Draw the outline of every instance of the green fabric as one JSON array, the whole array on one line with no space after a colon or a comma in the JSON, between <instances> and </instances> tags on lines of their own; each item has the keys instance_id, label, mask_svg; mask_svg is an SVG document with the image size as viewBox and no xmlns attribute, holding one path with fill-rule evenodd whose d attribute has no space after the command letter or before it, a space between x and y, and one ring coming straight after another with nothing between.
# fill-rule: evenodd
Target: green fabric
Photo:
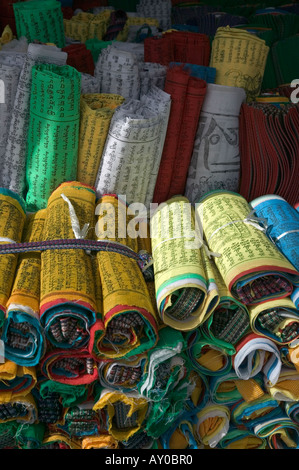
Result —
<instances>
[{"instance_id":1,"label":"green fabric","mask_svg":"<svg viewBox=\"0 0 299 470\"><path fill-rule=\"evenodd\" d=\"M92 56L95 64L97 63L98 57L103 49L104 49L115 42L114 40L109 41L105 41L97 39L98 38L94 38L86 41L85 44L86 48L91 51Z\"/></svg>"},{"instance_id":2,"label":"green fabric","mask_svg":"<svg viewBox=\"0 0 299 470\"><path fill-rule=\"evenodd\" d=\"M63 17L61 9L61 2L54 0L44 0L42 1L33 1L13 3L17 34L18 38L25 36L29 42L33 42L37 40L44 43L53 43L58 47L65 47L65 39L63 23Z\"/></svg>"},{"instance_id":3,"label":"green fabric","mask_svg":"<svg viewBox=\"0 0 299 470\"><path fill-rule=\"evenodd\" d=\"M272 46L271 50L273 65L277 82L277 85L290 84L292 80L299 77L299 62L298 58L299 42L299 34L281 40L277 42Z\"/></svg>"},{"instance_id":4,"label":"green fabric","mask_svg":"<svg viewBox=\"0 0 299 470\"><path fill-rule=\"evenodd\" d=\"M81 74L76 70L68 65L60 66L49 64L40 64L32 67L32 80L30 106L30 116L28 134L26 174L26 183L29 190L26 197L27 209L30 213L46 207L48 199L53 191L64 181L71 181L76 179L77 171L78 142L79 136L80 102Z\"/></svg>"},{"instance_id":5,"label":"green fabric","mask_svg":"<svg viewBox=\"0 0 299 470\"><path fill-rule=\"evenodd\" d=\"M11 448L17 448L16 439L15 437L19 426L22 426L14 420L6 423L1 423L0 426L0 449Z\"/></svg>"},{"instance_id":6,"label":"green fabric","mask_svg":"<svg viewBox=\"0 0 299 470\"><path fill-rule=\"evenodd\" d=\"M46 427L44 423L39 423L35 424L27 424L19 426L16 436L16 440L18 445L21 449L39 449L42 443L44 436Z\"/></svg>"},{"instance_id":7,"label":"green fabric","mask_svg":"<svg viewBox=\"0 0 299 470\"><path fill-rule=\"evenodd\" d=\"M251 22L271 28L275 32L276 40L278 40L297 34L299 31L299 16L294 14L273 14L269 13L267 14L254 15L249 18Z\"/></svg>"},{"instance_id":8,"label":"green fabric","mask_svg":"<svg viewBox=\"0 0 299 470\"><path fill-rule=\"evenodd\" d=\"M84 385L73 385L65 384L50 380L41 383L40 388L40 394L42 398L46 398L53 393L59 393L63 407L68 408L76 405L81 403L87 399L88 393L88 388Z\"/></svg>"}]
</instances>

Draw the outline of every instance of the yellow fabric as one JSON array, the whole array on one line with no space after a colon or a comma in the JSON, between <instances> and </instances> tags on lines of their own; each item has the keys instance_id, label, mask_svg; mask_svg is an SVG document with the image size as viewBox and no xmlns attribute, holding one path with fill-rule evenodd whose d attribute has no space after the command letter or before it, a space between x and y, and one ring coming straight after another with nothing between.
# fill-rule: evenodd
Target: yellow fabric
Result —
<instances>
[{"instance_id":1,"label":"yellow fabric","mask_svg":"<svg viewBox=\"0 0 299 470\"><path fill-rule=\"evenodd\" d=\"M0 40L1 45L7 44L8 43L13 40L14 36L13 37L13 33L9 25L6 25L2 33Z\"/></svg>"},{"instance_id":2,"label":"yellow fabric","mask_svg":"<svg viewBox=\"0 0 299 470\"><path fill-rule=\"evenodd\" d=\"M138 25L142 26L142 25L146 24L150 26L154 26L159 27L159 22L156 18L146 17L128 17L125 24L123 28L118 34L116 38L117 41L121 41L125 42L127 40L129 32L130 26Z\"/></svg>"},{"instance_id":3,"label":"yellow fabric","mask_svg":"<svg viewBox=\"0 0 299 470\"><path fill-rule=\"evenodd\" d=\"M232 391L235 390L236 386L234 381L223 381L219 386L217 390L218 393L227 393Z\"/></svg>"},{"instance_id":4,"label":"yellow fabric","mask_svg":"<svg viewBox=\"0 0 299 470\"><path fill-rule=\"evenodd\" d=\"M255 436L246 436L234 442L230 443L227 447L227 449L257 449L262 443L262 439L259 438Z\"/></svg>"},{"instance_id":5,"label":"yellow fabric","mask_svg":"<svg viewBox=\"0 0 299 470\"><path fill-rule=\"evenodd\" d=\"M230 412L228 407L223 405L208 405L196 414L198 421L193 426L195 435L199 439L202 444L207 445L211 447L211 442L227 424L230 419Z\"/></svg>"},{"instance_id":6,"label":"yellow fabric","mask_svg":"<svg viewBox=\"0 0 299 470\"><path fill-rule=\"evenodd\" d=\"M29 375L32 376L32 385L25 390L27 395L37 383L36 372L35 367L30 367L22 366L18 365L12 361L6 360L4 364L0 364L0 382L3 382L7 384L7 382L11 381L17 377L21 377L25 375ZM8 402L19 397L24 396L24 390L21 389L20 391L2 390L0 393L0 403Z\"/></svg>"},{"instance_id":7,"label":"yellow fabric","mask_svg":"<svg viewBox=\"0 0 299 470\"><path fill-rule=\"evenodd\" d=\"M251 402L263 396L264 394L263 390L262 389L254 379L249 379L247 380L237 380L236 379L235 384L240 394L242 395L243 399L247 402Z\"/></svg>"},{"instance_id":8,"label":"yellow fabric","mask_svg":"<svg viewBox=\"0 0 299 470\"><path fill-rule=\"evenodd\" d=\"M66 435L58 433L53 433L53 434L45 438L44 439L42 445L45 445L56 442L57 441L63 442L68 445L71 449L81 449L81 445L79 441L78 441L73 438L73 439L68 438Z\"/></svg>"},{"instance_id":9,"label":"yellow fabric","mask_svg":"<svg viewBox=\"0 0 299 470\"><path fill-rule=\"evenodd\" d=\"M146 399L123 393L124 392L112 391L113 392L107 391L109 392L103 392L100 398L93 407L94 410L99 410L107 407L108 419L109 425L108 430L109 434L113 436L116 440L125 441L127 440L139 430L145 418L148 408L148 403ZM113 404L119 401L123 402L126 405L130 405L130 409L127 416L130 417L134 412L138 411L137 426L127 430L120 430L115 427L113 423L113 417L115 413Z\"/></svg>"},{"instance_id":10,"label":"yellow fabric","mask_svg":"<svg viewBox=\"0 0 299 470\"><path fill-rule=\"evenodd\" d=\"M117 449L118 447L118 442L112 436L108 435L101 435L97 436L93 436L87 437L82 440L82 449Z\"/></svg>"},{"instance_id":11,"label":"yellow fabric","mask_svg":"<svg viewBox=\"0 0 299 470\"><path fill-rule=\"evenodd\" d=\"M40 252L27 252L19 255L18 264L16 270L16 275L10 297L7 303L7 309L12 304L16 304L22 306L29 307L34 314L39 318L40 286L40 277L41 261ZM47 210L43 209L34 214L29 214L26 219L22 240L24 242L35 242L43 240L43 231Z\"/></svg>"},{"instance_id":12,"label":"yellow fabric","mask_svg":"<svg viewBox=\"0 0 299 470\"><path fill-rule=\"evenodd\" d=\"M186 449L188 446L188 442L186 438L180 429L176 429L173 433L169 441L169 448L172 449Z\"/></svg>"},{"instance_id":13,"label":"yellow fabric","mask_svg":"<svg viewBox=\"0 0 299 470\"><path fill-rule=\"evenodd\" d=\"M124 102L124 97L114 94L99 94L85 94L81 95L80 106L80 124L79 141L77 173L77 180L83 183L93 186L95 182L103 150L107 136L111 119L116 108Z\"/></svg>"},{"instance_id":14,"label":"yellow fabric","mask_svg":"<svg viewBox=\"0 0 299 470\"><path fill-rule=\"evenodd\" d=\"M82 12L74 16L70 19L63 19L65 35L68 37L78 40L82 43L86 43L86 40L96 38L102 40L105 33L109 24L111 12L110 10L105 10L95 15L90 13Z\"/></svg>"},{"instance_id":15,"label":"yellow fabric","mask_svg":"<svg viewBox=\"0 0 299 470\"><path fill-rule=\"evenodd\" d=\"M224 358L223 354L220 353L220 351L214 349L210 349L206 352L202 353L200 357L196 358L197 362L202 366L212 371L217 371L223 368L224 362Z\"/></svg>"},{"instance_id":16,"label":"yellow fabric","mask_svg":"<svg viewBox=\"0 0 299 470\"><path fill-rule=\"evenodd\" d=\"M192 402L195 406L198 404L202 391L203 387L203 383L201 378L195 371L191 371L189 378L189 382L195 385L195 386L191 394L191 398Z\"/></svg>"},{"instance_id":17,"label":"yellow fabric","mask_svg":"<svg viewBox=\"0 0 299 470\"><path fill-rule=\"evenodd\" d=\"M91 257L82 249L52 250L42 251L41 258L41 295L40 306L41 308L49 302L56 302L60 303L61 299L65 301L84 302L89 305L92 310L96 311L96 307L94 279L92 275L92 266ZM71 219L68 205L61 196L63 194L68 198L73 205L80 224L81 229L85 223L90 223L90 228L88 232L87 239L92 239L94 232L95 193L89 188L77 182L62 183L53 193L48 200L47 213L44 230L44 240L67 239L75 239L71 224Z\"/></svg>"},{"instance_id":18,"label":"yellow fabric","mask_svg":"<svg viewBox=\"0 0 299 470\"><path fill-rule=\"evenodd\" d=\"M21 242L22 234L26 216L18 201L7 195L0 194L0 237L4 237L14 241L15 242ZM0 306L6 306L11 290L12 285L14 280L17 263L18 255L12 254L6 254L8 255L1 254L0 277ZM0 242L2 244L7 242Z\"/></svg>"},{"instance_id":19,"label":"yellow fabric","mask_svg":"<svg viewBox=\"0 0 299 470\"><path fill-rule=\"evenodd\" d=\"M289 353L289 355L291 361L294 365L297 371L299 372L299 346L297 346L293 348L289 347L288 349Z\"/></svg>"},{"instance_id":20,"label":"yellow fabric","mask_svg":"<svg viewBox=\"0 0 299 470\"><path fill-rule=\"evenodd\" d=\"M282 390L283 391L288 392L288 396L295 400L299 400L299 380L282 380L277 383L275 388L278 390Z\"/></svg>"},{"instance_id":21,"label":"yellow fabric","mask_svg":"<svg viewBox=\"0 0 299 470\"><path fill-rule=\"evenodd\" d=\"M267 59L269 48L263 40L245 30L227 26L218 28L213 40L211 51L210 66L216 68L216 73L215 84L227 86L241 87L245 90L248 101L252 101L260 94L261 86Z\"/></svg>"}]
</instances>

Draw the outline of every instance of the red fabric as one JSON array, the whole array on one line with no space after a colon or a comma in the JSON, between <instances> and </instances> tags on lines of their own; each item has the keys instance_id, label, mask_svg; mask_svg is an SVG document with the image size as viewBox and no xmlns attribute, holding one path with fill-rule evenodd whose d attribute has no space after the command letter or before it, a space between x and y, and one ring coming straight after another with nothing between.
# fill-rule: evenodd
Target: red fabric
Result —
<instances>
[{"instance_id":1,"label":"red fabric","mask_svg":"<svg viewBox=\"0 0 299 470\"><path fill-rule=\"evenodd\" d=\"M61 49L68 54L67 60L67 64L73 67L80 72L89 74L94 76L94 71L95 67L91 51L86 48L85 44L72 44Z\"/></svg>"},{"instance_id":2,"label":"red fabric","mask_svg":"<svg viewBox=\"0 0 299 470\"><path fill-rule=\"evenodd\" d=\"M84 11L97 7L102 6L106 6L108 5L108 1L106 0L74 0L73 3L73 8L74 12L76 9L81 9Z\"/></svg>"}]
</instances>

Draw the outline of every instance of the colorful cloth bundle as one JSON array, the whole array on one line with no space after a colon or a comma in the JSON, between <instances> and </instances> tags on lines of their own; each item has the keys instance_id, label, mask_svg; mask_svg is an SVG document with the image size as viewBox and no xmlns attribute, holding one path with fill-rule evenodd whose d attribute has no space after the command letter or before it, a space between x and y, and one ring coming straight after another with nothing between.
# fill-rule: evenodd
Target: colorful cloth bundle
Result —
<instances>
[{"instance_id":1,"label":"colorful cloth bundle","mask_svg":"<svg viewBox=\"0 0 299 470\"><path fill-rule=\"evenodd\" d=\"M21 253L18 258L15 277L10 296L7 303L7 317L4 325L2 338L5 343L5 357L21 365L34 366L38 364L46 349L45 339L43 329L40 322L39 311L40 289L41 258L40 253L32 252L28 253ZM46 210L41 210L32 214L28 214L25 223L22 239L23 242L38 242L43 240L43 233L46 214Z\"/></svg>"},{"instance_id":2,"label":"colorful cloth bundle","mask_svg":"<svg viewBox=\"0 0 299 470\"><path fill-rule=\"evenodd\" d=\"M284 366L282 369L277 381L275 384L267 384L267 390L270 395L278 401L286 402L297 401L299 400L299 378L298 371Z\"/></svg>"},{"instance_id":3,"label":"colorful cloth bundle","mask_svg":"<svg viewBox=\"0 0 299 470\"><path fill-rule=\"evenodd\" d=\"M168 68L166 76L164 91L171 96L171 107L163 151L153 198L153 203L160 203L165 201L175 195L184 193L189 164L191 159L195 136L199 119L207 88L206 82L198 78L191 76L188 71L179 66L173 66Z\"/></svg>"},{"instance_id":4,"label":"colorful cloth bundle","mask_svg":"<svg viewBox=\"0 0 299 470\"><path fill-rule=\"evenodd\" d=\"M298 106L289 102L281 106L276 106L271 100L267 103L258 102L243 104L241 108L239 133L240 141L241 172L239 193L249 201L266 194L270 195L275 194L285 198L289 204L294 205L298 199L298 187L297 178L299 167L297 156L298 152L298 140L295 134L295 130L298 126ZM261 178L261 168L263 168L263 177Z\"/></svg>"},{"instance_id":5,"label":"colorful cloth bundle","mask_svg":"<svg viewBox=\"0 0 299 470\"><path fill-rule=\"evenodd\" d=\"M40 449L42 442L44 438L45 430L45 423L34 423L24 426L20 426L16 435L16 441L18 448L23 449Z\"/></svg>"},{"instance_id":6,"label":"colorful cloth bundle","mask_svg":"<svg viewBox=\"0 0 299 470\"><path fill-rule=\"evenodd\" d=\"M36 385L37 381L35 368L32 367L20 366L10 360L6 360L3 364L0 364L0 394L2 403L9 402L21 396L24 396L32 391L32 390Z\"/></svg>"},{"instance_id":7,"label":"colorful cloth bundle","mask_svg":"<svg viewBox=\"0 0 299 470\"><path fill-rule=\"evenodd\" d=\"M162 435L160 439L161 443L163 449L198 449L198 445L193 433L193 429L192 425L189 421L185 420L181 420L172 428Z\"/></svg>"},{"instance_id":8,"label":"colorful cloth bundle","mask_svg":"<svg viewBox=\"0 0 299 470\"><path fill-rule=\"evenodd\" d=\"M93 401L88 401L80 405L71 407L65 410L63 418L63 424L60 424L56 427L65 431L71 437L80 438L88 436L98 435L101 431L105 431L105 429L101 429L102 425L101 426L100 414L96 411L92 409L93 405L94 405Z\"/></svg>"},{"instance_id":9,"label":"colorful cloth bundle","mask_svg":"<svg viewBox=\"0 0 299 470\"><path fill-rule=\"evenodd\" d=\"M79 131L80 105L80 74L73 67L67 66L60 67L54 65L43 64L32 67L32 80L30 104L30 120L28 132L28 141L26 171L26 179L28 190L26 197L27 209L33 211L44 208L51 193L61 182L72 180L76 178ZM60 99L54 98L58 95ZM46 159L47 164L43 163Z\"/></svg>"},{"instance_id":10,"label":"colorful cloth bundle","mask_svg":"<svg viewBox=\"0 0 299 470\"><path fill-rule=\"evenodd\" d=\"M185 193L191 202L196 202L199 198L209 191L216 189L223 189L233 191L237 191L239 186L240 166L239 141L239 115L242 103L247 98L243 89L231 86L225 86L214 84L207 84L207 91L200 114L199 121L195 138L192 156L187 177Z\"/></svg>"},{"instance_id":11,"label":"colorful cloth bundle","mask_svg":"<svg viewBox=\"0 0 299 470\"><path fill-rule=\"evenodd\" d=\"M80 121L79 144L77 168L77 180L92 187L95 183L96 177L100 163L105 142L108 134L110 122L115 110L124 102L124 98L120 95L108 94L81 94L80 111Z\"/></svg>"},{"instance_id":12,"label":"colorful cloth bundle","mask_svg":"<svg viewBox=\"0 0 299 470\"><path fill-rule=\"evenodd\" d=\"M243 399L248 403L252 402L256 399L261 397L265 394L263 376L261 373L257 374L254 378L250 378L246 380L240 379L232 368L228 373L218 376L216 375L210 379L210 398L213 403L230 406Z\"/></svg>"},{"instance_id":13,"label":"colorful cloth bundle","mask_svg":"<svg viewBox=\"0 0 299 470\"><path fill-rule=\"evenodd\" d=\"M22 233L26 217L24 200L18 196L18 195L7 189L0 188L0 211L1 215L0 220L0 236L1 243L14 243L21 242ZM17 264L17 260L18 256L13 254L1 254L0 287L0 324L2 324L6 314L6 305L9 298L14 280Z\"/></svg>"},{"instance_id":14,"label":"colorful cloth bundle","mask_svg":"<svg viewBox=\"0 0 299 470\"><path fill-rule=\"evenodd\" d=\"M84 438L82 441L82 449L117 449L118 447L118 441L113 438L112 436L103 434L103 435L92 436Z\"/></svg>"},{"instance_id":15,"label":"colorful cloth bundle","mask_svg":"<svg viewBox=\"0 0 299 470\"><path fill-rule=\"evenodd\" d=\"M209 266L205 259L207 255L195 237L195 217L188 200L183 197L174 197L158 207L151 219L151 239L153 256L157 307L162 321L173 328L185 331L194 329L206 320L216 307L219 301L219 296L212 272L207 270Z\"/></svg>"},{"instance_id":16,"label":"colorful cloth bundle","mask_svg":"<svg viewBox=\"0 0 299 470\"><path fill-rule=\"evenodd\" d=\"M31 393L27 393L24 395L16 397L12 397L10 401L3 401L2 395L0 398L0 423L6 423L11 421L15 421L19 423L33 424L37 419L37 410L35 401Z\"/></svg>"},{"instance_id":17,"label":"colorful cloth bundle","mask_svg":"<svg viewBox=\"0 0 299 470\"><path fill-rule=\"evenodd\" d=\"M219 443L219 448L224 449L265 449L267 445L267 440L257 436L252 432L248 430L244 430L237 428L231 425L227 433L221 440Z\"/></svg>"},{"instance_id":18,"label":"colorful cloth bundle","mask_svg":"<svg viewBox=\"0 0 299 470\"><path fill-rule=\"evenodd\" d=\"M200 412L196 414L197 419L193 427L193 432L197 440L202 444L211 448L214 448L227 433L229 428L230 416L230 409L225 406L208 403Z\"/></svg>"},{"instance_id":19,"label":"colorful cloth bundle","mask_svg":"<svg viewBox=\"0 0 299 470\"><path fill-rule=\"evenodd\" d=\"M269 195L254 199L250 204L257 216L266 219L268 227L266 232L272 242L274 242L276 246L293 265L299 271L299 255L297 247L299 242L299 212L287 202L284 198L274 195ZM295 289L291 296L293 302L297 309L299 306L299 289Z\"/></svg>"},{"instance_id":20,"label":"colorful cloth bundle","mask_svg":"<svg viewBox=\"0 0 299 470\"><path fill-rule=\"evenodd\" d=\"M221 255L220 257L215 257L215 263L231 295L247 306L256 305L268 300L275 300L290 296L293 290L293 285L298 286L298 273L291 264L279 251L265 235L265 228L258 222L262 221L251 214L251 208L245 199L238 194L227 191L214 191L201 198L196 211L201 220L204 235L210 250Z\"/></svg>"},{"instance_id":21,"label":"colorful cloth bundle","mask_svg":"<svg viewBox=\"0 0 299 470\"><path fill-rule=\"evenodd\" d=\"M254 100L260 93L269 47L265 45L265 41L243 30L227 26L218 28L212 43L211 56L209 65L216 68L216 77L215 84L222 85L240 87L245 90L248 102Z\"/></svg>"},{"instance_id":22,"label":"colorful cloth bundle","mask_svg":"<svg viewBox=\"0 0 299 470\"><path fill-rule=\"evenodd\" d=\"M29 42L39 41L42 42L54 43L58 47L64 47L65 41L63 26L63 19L60 2L53 0L45 0L42 5L39 1L32 0L25 2L20 2L13 4L18 38L25 36Z\"/></svg>"},{"instance_id":23,"label":"colorful cloth bundle","mask_svg":"<svg viewBox=\"0 0 299 470\"><path fill-rule=\"evenodd\" d=\"M260 424L273 420L272 422L280 418L284 413L278 402L268 394L264 394L264 395L248 403L247 401L241 400L230 407L231 415L231 423L235 426L243 428L255 433L255 427Z\"/></svg>"},{"instance_id":24,"label":"colorful cloth bundle","mask_svg":"<svg viewBox=\"0 0 299 470\"><path fill-rule=\"evenodd\" d=\"M266 439L270 449L299 449L299 432L298 427L290 418L283 416L278 418L266 420L260 424L256 425L254 429L254 433L259 437Z\"/></svg>"},{"instance_id":25,"label":"colorful cloth bundle","mask_svg":"<svg viewBox=\"0 0 299 470\"><path fill-rule=\"evenodd\" d=\"M40 383L39 392L41 399L51 399L58 397L61 404L63 408L68 408L79 404L87 400L88 394L88 387L85 385L72 385L51 380L45 380ZM59 421L58 419L55 421Z\"/></svg>"},{"instance_id":26,"label":"colorful cloth bundle","mask_svg":"<svg viewBox=\"0 0 299 470\"><path fill-rule=\"evenodd\" d=\"M29 44L25 61L22 56L23 65L20 75L10 122L5 153L4 155L2 168L0 172L0 186L7 188L25 197L26 184L25 180L26 170L27 146L27 141L30 118L30 112L29 108L31 96L32 72L33 66L40 63L48 64L65 65L67 58L67 54L52 46L36 44Z\"/></svg>"},{"instance_id":27,"label":"colorful cloth bundle","mask_svg":"<svg viewBox=\"0 0 299 470\"><path fill-rule=\"evenodd\" d=\"M114 193L125 196L129 204L136 202L143 203L148 207L152 200L159 166L162 154L171 102L168 94L154 86L147 95L142 96L140 100L128 100L114 112L106 140L95 184L98 198L104 194Z\"/></svg>"},{"instance_id":28,"label":"colorful cloth bundle","mask_svg":"<svg viewBox=\"0 0 299 470\"><path fill-rule=\"evenodd\" d=\"M208 83L214 83L216 75L216 69L212 67L204 66L193 64L178 62L170 62L169 67L173 67L175 65L180 66L185 70L190 73L191 76L202 79L203 80ZM206 100L206 96L205 94L205 98L204 102Z\"/></svg>"},{"instance_id":29,"label":"colorful cloth bundle","mask_svg":"<svg viewBox=\"0 0 299 470\"><path fill-rule=\"evenodd\" d=\"M40 318L47 338L55 347L64 348L79 348L87 344L89 340L89 332L91 325L95 323L97 310L95 288L91 256L82 249L52 249L41 252L41 275ZM87 237L88 230L94 227L95 193L93 189L85 185L75 182L68 182L60 185L51 195L48 201L47 211L44 228L44 241L51 240L78 239ZM87 238L93 238L94 234L92 232Z\"/></svg>"},{"instance_id":30,"label":"colorful cloth bundle","mask_svg":"<svg viewBox=\"0 0 299 470\"><path fill-rule=\"evenodd\" d=\"M160 36L147 37L144 41L144 60L147 62L155 62L167 66L171 62L177 62L190 63L199 65L208 66L210 57L210 42L208 36L203 34L181 31L169 31Z\"/></svg>"},{"instance_id":31,"label":"colorful cloth bundle","mask_svg":"<svg viewBox=\"0 0 299 470\"><path fill-rule=\"evenodd\" d=\"M125 359L141 354L155 346L158 340L158 330L155 313L143 274L136 260L126 255L125 248L137 253L138 249L138 240L130 236L126 236L127 224L130 220L126 206L118 196L106 195L99 199L96 211L98 217L96 227L97 240L107 240L107 250L98 252L96 256L97 269L100 274L97 287L102 290L102 305L101 316L103 323L96 323L91 329L91 339L89 345L90 352L100 358L119 358ZM119 244L119 252L109 252L109 241Z\"/></svg>"}]
</instances>

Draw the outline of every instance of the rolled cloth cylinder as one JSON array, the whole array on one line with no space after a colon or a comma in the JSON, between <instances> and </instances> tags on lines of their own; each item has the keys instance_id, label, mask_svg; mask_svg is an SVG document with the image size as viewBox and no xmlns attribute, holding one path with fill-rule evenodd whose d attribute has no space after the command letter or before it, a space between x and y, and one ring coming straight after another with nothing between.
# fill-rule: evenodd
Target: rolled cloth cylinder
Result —
<instances>
[{"instance_id":1,"label":"rolled cloth cylinder","mask_svg":"<svg viewBox=\"0 0 299 470\"><path fill-rule=\"evenodd\" d=\"M195 236L195 219L194 212L187 198L177 196L160 205L151 217L151 238L154 267L156 298L159 314L163 322L173 328L188 331L200 325L213 312L219 301L216 285L207 269L209 265L206 261L206 255Z\"/></svg>"},{"instance_id":2,"label":"rolled cloth cylinder","mask_svg":"<svg viewBox=\"0 0 299 470\"><path fill-rule=\"evenodd\" d=\"M41 253L41 284L40 307L41 322L44 327L46 336L54 346L62 348L72 348L81 347L89 341L89 328L95 322L97 308L96 303L95 286L93 277L91 256L82 249L51 249ZM62 184L53 192L48 201L47 212L44 229L44 240L72 239L87 236L88 229L90 230L87 238L93 237L95 202L95 193L93 189L78 182L68 182ZM77 231L75 225L80 225Z\"/></svg>"},{"instance_id":3,"label":"rolled cloth cylinder","mask_svg":"<svg viewBox=\"0 0 299 470\"><path fill-rule=\"evenodd\" d=\"M214 37L212 44L210 62L210 66L216 68L216 75L215 84L222 85L244 88L248 101L252 101L258 96L260 92L269 49L264 40L257 37L244 30L233 28L227 26L218 28Z\"/></svg>"},{"instance_id":4,"label":"rolled cloth cylinder","mask_svg":"<svg viewBox=\"0 0 299 470\"><path fill-rule=\"evenodd\" d=\"M80 104L80 96L81 76L73 67L44 64L33 66L32 73L32 80L30 104L30 119L28 133L28 141L26 171L26 181L28 188L26 200L28 210L34 211L45 208L49 197L59 184L65 181L71 181L76 179L79 136Z\"/></svg>"},{"instance_id":5,"label":"rolled cloth cylinder","mask_svg":"<svg viewBox=\"0 0 299 470\"><path fill-rule=\"evenodd\" d=\"M227 433L229 428L230 414L230 409L225 406L208 403L197 415L197 420L193 426L194 434L196 438L199 442L212 448L216 447L219 442Z\"/></svg>"},{"instance_id":6,"label":"rolled cloth cylinder","mask_svg":"<svg viewBox=\"0 0 299 470\"><path fill-rule=\"evenodd\" d=\"M199 200L196 209L202 224L203 232L210 250L222 256L215 257L215 262L223 279L231 294L245 305L255 305L267 300L273 300L290 296L293 290L293 285L298 285L299 273L271 242L265 234L265 228L258 223L264 221L251 216L252 211L247 201L241 195L228 191L212 191Z\"/></svg>"},{"instance_id":7,"label":"rolled cloth cylinder","mask_svg":"<svg viewBox=\"0 0 299 470\"><path fill-rule=\"evenodd\" d=\"M18 262L15 279L12 288L10 296L7 303L7 317L4 325L3 334L3 340L5 341L6 357L21 365L33 366L38 364L45 351L46 346L43 329L40 322L39 310L40 290L41 256L39 252L28 252L19 254ZM43 232L46 215L46 210L41 210L36 213L27 215L22 240L24 242L34 242L43 241Z\"/></svg>"},{"instance_id":8,"label":"rolled cloth cylinder","mask_svg":"<svg viewBox=\"0 0 299 470\"><path fill-rule=\"evenodd\" d=\"M19 366L16 363L9 360L7 360L2 364L0 364L0 390L1 398L2 402L8 402L15 399L19 396L24 396L29 393L36 386L37 382L36 371L34 367Z\"/></svg>"},{"instance_id":9,"label":"rolled cloth cylinder","mask_svg":"<svg viewBox=\"0 0 299 470\"><path fill-rule=\"evenodd\" d=\"M233 191L237 191L239 186L240 163L239 142L239 115L242 102L246 99L245 91L241 88L212 84L208 84L199 119L197 130L194 141L194 146L187 177L185 194L193 203L200 197L209 191L217 189L221 189Z\"/></svg>"},{"instance_id":10,"label":"rolled cloth cylinder","mask_svg":"<svg viewBox=\"0 0 299 470\"><path fill-rule=\"evenodd\" d=\"M67 59L67 54L52 46L36 44L29 44L26 57L23 63L15 98L7 139L6 149L3 158L3 166L0 172L0 186L5 187L25 197L26 184L25 180L27 151L27 141L30 116L29 106L30 106L32 75L32 67L38 63L42 63L64 65Z\"/></svg>"},{"instance_id":11,"label":"rolled cloth cylinder","mask_svg":"<svg viewBox=\"0 0 299 470\"><path fill-rule=\"evenodd\" d=\"M127 211L127 207L119 197L111 195L106 195L99 199L96 211L98 216L96 228L97 240L107 240L107 250L98 252L96 256L101 280L103 297L103 313L102 317L105 328L105 335L100 328L100 338L97 332L97 324L90 329L94 339L89 344L89 350L99 358L128 358L142 353L155 346L158 340L158 330L155 312L143 274L137 262L122 252L122 245L138 253L138 239L131 237L129 224L131 219ZM109 241L119 243L119 252L109 252Z\"/></svg>"},{"instance_id":12,"label":"rolled cloth cylinder","mask_svg":"<svg viewBox=\"0 0 299 470\"><path fill-rule=\"evenodd\" d=\"M110 122L116 108L124 102L124 98L120 95L108 94L82 94L80 104L80 121L79 144L78 157L77 180L85 184L94 186L103 150L108 133Z\"/></svg>"},{"instance_id":13,"label":"rolled cloth cylinder","mask_svg":"<svg viewBox=\"0 0 299 470\"><path fill-rule=\"evenodd\" d=\"M44 0L42 4L38 1L33 0L31 1L14 3L13 5L16 23L17 35L20 37L25 36L29 42L39 41L45 43L53 43L58 47L64 47L65 41L63 23L63 18L61 8L61 3L55 0Z\"/></svg>"},{"instance_id":14,"label":"rolled cloth cylinder","mask_svg":"<svg viewBox=\"0 0 299 470\"><path fill-rule=\"evenodd\" d=\"M24 200L12 191L0 188L0 238L1 244L8 243L21 242L22 233L26 219L25 206ZM10 295L12 286L14 281L17 264L18 255L12 254L1 254L0 287L0 325L2 324L6 313L6 305Z\"/></svg>"}]
</instances>

